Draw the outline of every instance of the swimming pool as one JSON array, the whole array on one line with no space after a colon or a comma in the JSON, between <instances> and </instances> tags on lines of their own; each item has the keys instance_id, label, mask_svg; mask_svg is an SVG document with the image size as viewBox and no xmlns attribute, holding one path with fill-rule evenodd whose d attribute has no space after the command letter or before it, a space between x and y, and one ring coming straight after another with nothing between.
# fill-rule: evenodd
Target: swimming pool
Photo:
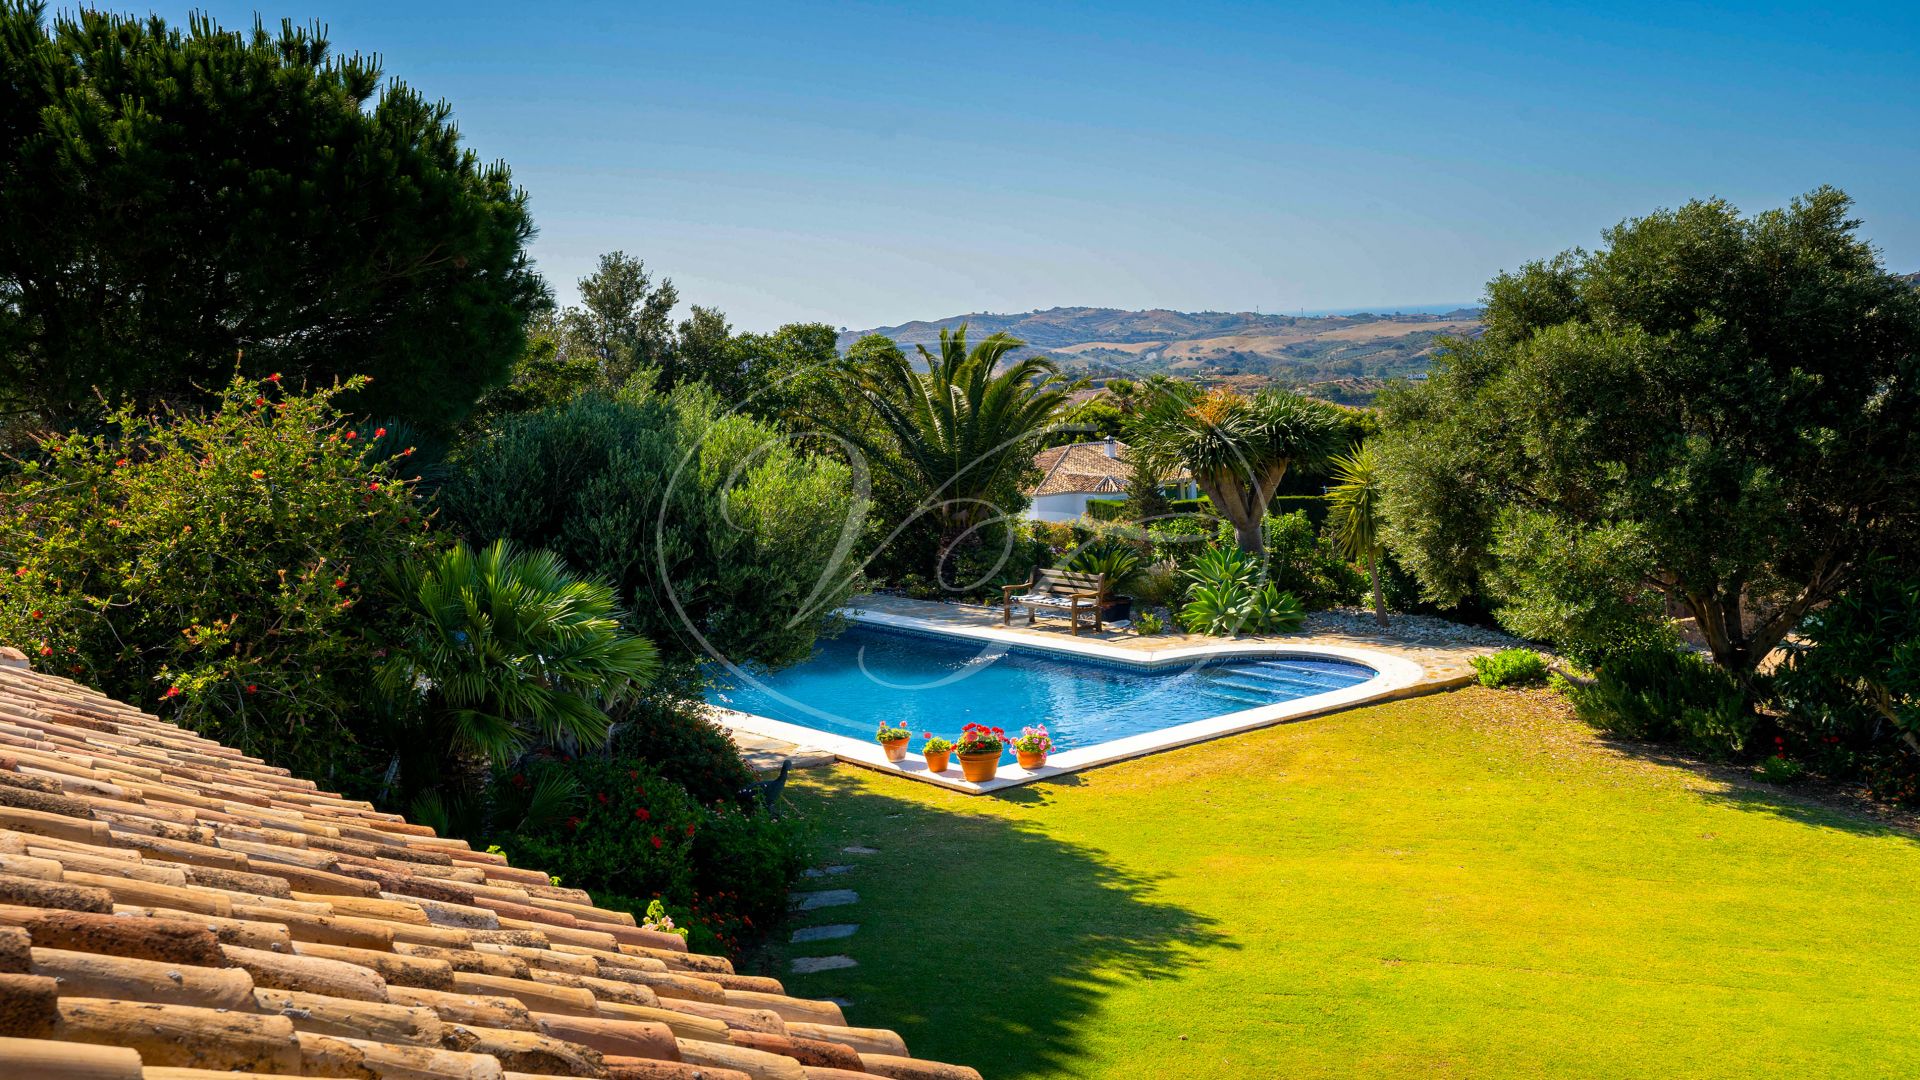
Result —
<instances>
[{"instance_id":1,"label":"swimming pool","mask_svg":"<svg viewBox=\"0 0 1920 1080\"><path fill-rule=\"evenodd\" d=\"M966 722L1002 727L1015 734L1025 725L1045 723L1054 740L1056 754L1356 686L1375 677L1375 669L1349 660L1301 654L1217 657L1156 666L1079 656L997 640L977 640L862 623L820 643L811 659L773 674L749 679L723 672L725 684L708 692L710 704L856 740L870 740L880 720L897 723L914 733L909 748L918 753L927 732L953 739Z\"/></svg>"}]
</instances>

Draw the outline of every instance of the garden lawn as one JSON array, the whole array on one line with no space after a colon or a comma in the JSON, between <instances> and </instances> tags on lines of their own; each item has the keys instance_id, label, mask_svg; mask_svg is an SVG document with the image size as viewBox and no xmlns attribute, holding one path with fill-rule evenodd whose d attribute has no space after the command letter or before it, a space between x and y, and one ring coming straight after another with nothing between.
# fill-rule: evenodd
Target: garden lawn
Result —
<instances>
[{"instance_id":1,"label":"garden lawn","mask_svg":"<svg viewBox=\"0 0 1920 1080\"><path fill-rule=\"evenodd\" d=\"M978 799L848 766L798 777L790 799L819 824L828 861L853 868L808 884L857 890L859 903L797 915L796 925L859 923L852 938L776 948L768 959L796 995L849 998L849 1023L896 1028L917 1055L973 1064L989 1077L1875 1077L1920 1075L1920 845L1911 837L1756 784L1730 784L1599 741L1548 694L1470 689L1272 728ZM859 966L805 976L788 972L789 956L849 955Z\"/></svg>"}]
</instances>

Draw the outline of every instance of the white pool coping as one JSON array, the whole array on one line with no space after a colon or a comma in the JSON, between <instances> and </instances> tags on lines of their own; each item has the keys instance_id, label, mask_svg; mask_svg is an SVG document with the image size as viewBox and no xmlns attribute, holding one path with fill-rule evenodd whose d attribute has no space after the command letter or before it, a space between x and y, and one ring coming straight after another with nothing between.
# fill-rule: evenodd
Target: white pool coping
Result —
<instances>
[{"instance_id":1,"label":"white pool coping","mask_svg":"<svg viewBox=\"0 0 1920 1080\"><path fill-rule=\"evenodd\" d=\"M709 706L716 720L729 728L832 753L836 759L969 794L985 794L1053 777L1255 729L1450 686L1458 680L1433 680L1420 663L1377 650L1328 645L1224 640L1219 643L1154 650L1127 649L1100 641L1047 637L994 626L958 626L881 612L847 609L841 613L853 621L996 644L1005 644L1150 668L1175 666L1205 658L1290 656L1351 661L1372 668L1377 674L1363 683L1302 698L1244 710L1052 754L1046 765L1032 771L1002 763L994 780L977 784L962 779L957 759L945 773L930 773L922 756L910 752L904 762L891 762L877 743L717 706ZM1007 718L1004 727L1019 725L1019 718Z\"/></svg>"}]
</instances>

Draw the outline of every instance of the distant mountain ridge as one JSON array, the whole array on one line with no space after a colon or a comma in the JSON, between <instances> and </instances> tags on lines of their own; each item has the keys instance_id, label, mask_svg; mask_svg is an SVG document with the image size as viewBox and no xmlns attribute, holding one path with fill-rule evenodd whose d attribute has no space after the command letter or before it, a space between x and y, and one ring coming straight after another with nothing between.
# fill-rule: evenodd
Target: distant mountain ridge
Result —
<instances>
[{"instance_id":1,"label":"distant mountain ridge","mask_svg":"<svg viewBox=\"0 0 1920 1080\"><path fill-rule=\"evenodd\" d=\"M1135 310L1088 307L1059 307L1012 314L979 312L858 331L842 331L842 348L867 334L882 334L904 345L937 343L940 331L966 324L973 339L1005 331L1041 351L1103 342L1137 344L1292 329L1305 324L1361 319L1365 316L1293 316L1247 312L1185 312L1168 309ZM1478 317L1478 309L1463 308L1446 315L1401 315L1384 312L1375 319L1423 321Z\"/></svg>"},{"instance_id":2,"label":"distant mountain ridge","mask_svg":"<svg viewBox=\"0 0 1920 1080\"><path fill-rule=\"evenodd\" d=\"M972 342L1003 331L1027 343L1017 355L1044 353L1068 368L1096 376L1166 373L1249 384L1278 383L1315 389L1339 400L1366 400L1382 380L1422 373L1443 335L1473 337L1480 332L1480 311L1468 307L1441 314L1409 313L1297 316L1251 312L1184 312L1167 309L1132 310L1088 307L1058 307L1015 314L973 313L840 334L842 349L868 334L881 333L911 350L913 345L937 346L940 332L966 325Z\"/></svg>"}]
</instances>

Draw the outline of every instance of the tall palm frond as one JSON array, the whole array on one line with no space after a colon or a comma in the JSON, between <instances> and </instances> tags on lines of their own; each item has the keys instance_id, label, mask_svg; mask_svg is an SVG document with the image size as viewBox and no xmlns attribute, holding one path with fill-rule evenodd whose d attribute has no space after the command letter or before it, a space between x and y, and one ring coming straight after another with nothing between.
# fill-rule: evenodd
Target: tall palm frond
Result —
<instances>
[{"instance_id":1,"label":"tall palm frond","mask_svg":"<svg viewBox=\"0 0 1920 1080\"><path fill-rule=\"evenodd\" d=\"M433 557L392 568L388 577L390 591L413 619L405 643L378 672L379 687L391 700L405 701L440 718L450 731L454 755L477 754L498 762L510 759L531 741L568 746L597 745L606 738L610 723L604 708L632 694L658 672L658 656L650 641L622 629L612 587L576 575L549 551L520 552L504 540L476 552L463 542Z\"/></svg>"},{"instance_id":2,"label":"tall palm frond","mask_svg":"<svg viewBox=\"0 0 1920 1080\"><path fill-rule=\"evenodd\" d=\"M1371 444L1361 443L1346 454L1331 459L1333 486L1328 489L1330 516L1342 552L1348 559L1364 563L1369 569L1376 620L1384 627L1387 623L1382 594L1380 564L1384 551L1381 505L1382 494L1377 455Z\"/></svg>"},{"instance_id":3,"label":"tall palm frond","mask_svg":"<svg viewBox=\"0 0 1920 1080\"><path fill-rule=\"evenodd\" d=\"M968 349L965 324L954 330L942 330L939 353L916 347L928 370L918 372L903 353L884 357L857 372L857 386L893 440L893 450L927 494L928 504L948 539L1008 509L991 505L991 496L1029 464L1034 444L1056 424L1055 417L1073 386L1050 361L1039 357L1022 357L996 372L1008 354L1024 343L1007 335L997 333Z\"/></svg>"}]
</instances>

